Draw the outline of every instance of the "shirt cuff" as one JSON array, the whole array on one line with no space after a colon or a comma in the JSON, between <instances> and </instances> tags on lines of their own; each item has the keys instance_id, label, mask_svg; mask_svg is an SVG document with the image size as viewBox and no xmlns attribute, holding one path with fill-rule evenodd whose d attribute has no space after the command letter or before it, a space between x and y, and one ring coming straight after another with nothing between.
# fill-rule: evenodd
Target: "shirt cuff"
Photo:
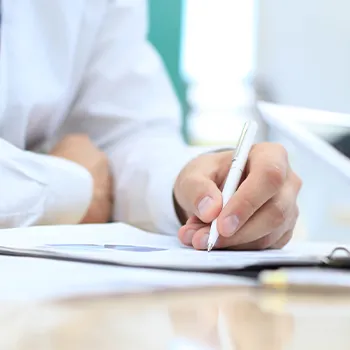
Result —
<instances>
[{"instance_id":1,"label":"shirt cuff","mask_svg":"<svg viewBox=\"0 0 350 350\"><path fill-rule=\"evenodd\" d=\"M50 224L62 224L67 225L80 223L84 217L91 203L93 192L93 179L89 172L83 167L71 161L61 158L52 156L40 155L46 158L45 161L49 165L50 172L47 177L48 193L45 205L45 211L40 223L41 225Z\"/></svg>"}]
</instances>

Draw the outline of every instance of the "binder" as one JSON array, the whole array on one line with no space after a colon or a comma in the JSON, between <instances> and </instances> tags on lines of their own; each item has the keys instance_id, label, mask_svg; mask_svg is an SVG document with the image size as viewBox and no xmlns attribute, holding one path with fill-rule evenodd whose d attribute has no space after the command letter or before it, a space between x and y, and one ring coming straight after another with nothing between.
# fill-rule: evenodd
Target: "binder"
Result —
<instances>
[{"instance_id":1,"label":"binder","mask_svg":"<svg viewBox=\"0 0 350 350\"><path fill-rule=\"evenodd\" d=\"M250 277L257 278L262 271L275 270L283 268L316 268L339 269L345 269L350 271L350 251L346 247L340 246L333 249L329 254L322 258L313 257L295 258L291 259L286 256L286 258L267 260L263 260L252 263L248 262L244 265L225 264L221 266L210 265L206 266L192 265L183 265L155 263L154 261L144 263L128 261L116 255L115 257L99 255L81 254L68 253L47 249L49 250L39 248L35 249L16 248L0 246L0 255L4 255L8 256L60 260L81 263L97 264L146 269L151 269L177 271L212 273ZM224 254L231 254L233 261L236 253L231 251ZM212 253L202 252L206 255Z\"/></svg>"},{"instance_id":2,"label":"binder","mask_svg":"<svg viewBox=\"0 0 350 350\"><path fill-rule=\"evenodd\" d=\"M313 268L283 267L274 271L266 270L259 273L258 278L260 285L266 288L281 291L306 292L323 293L330 291L333 293L344 293L348 294L350 289L350 253L348 249L344 247L339 247L334 249L319 267Z\"/></svg>"},{"instance_id":3,"label":"binder","mask_svg":"<svg viewBox=\"0 0 350 350\"><path fill-rule=\"evenodd\" d=\"M296 242L289 244L284 249L257 251L243 251L215 250L210 252L204 251L197 251L192 248L181 246L176 236L167 236L146 232L122 223L110 223L112 224L90 225L43 226L18 229L0 230L0 254L19 258L24 257L60 260L81 263L99 264L135 268L153 269L175 271L215 273L253 277L257 277L262 270L292 267L311 267L350 268L350 247L332 243Z\"/></svg>"},{"instance_id":4,"label":"binder","mask_svg":"<svg viewBox=\"0 0 350 350\"><path fill-rule=\"evenodd\" d=\"M326 267L341 269L349 269L350 272L350 250L349 250L345 247L340 246L333 249L333 251L327 256L325 258L321 265L321 266Z\"/></svg>"}]
</instances>

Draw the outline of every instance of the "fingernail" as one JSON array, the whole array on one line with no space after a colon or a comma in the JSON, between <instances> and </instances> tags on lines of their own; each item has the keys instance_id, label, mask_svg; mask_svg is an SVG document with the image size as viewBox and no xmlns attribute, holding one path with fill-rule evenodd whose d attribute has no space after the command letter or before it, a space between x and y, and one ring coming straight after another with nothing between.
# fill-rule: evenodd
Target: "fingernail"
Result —
<instances>
[{"instance_id":1,"label":"fingernail","mask_svg":"<svg viewBox=\"0 0 350 350\"><path fill-rule=\"evenodd\" d=\"M184 237L184 244L188 245L192 245L192 240L194 235L196 231L194 230L189 230L185 232Z\"/></svg>"},{"instance_id":2,"label":"fingernail","mask_svg":"<svg viewBox=\"0 0 350 350\"><path fill-rule=\"evenodd\" d=\"M208 197L204 197L200 202L198 206L198 210L200 214L200 215L204 215L210 208L212 206L213 200L211 197L207 196Z\"/></svg>"},{"instance_id":3,"label":"fingernail","mask_svg":"<svg viewBox=\"0 0 350 350\"><path fill-rule=\"evenodd\" d=\"M207 249L208 242L209 236L209 234L205 234L201 237L200 242L200 249Z\"/></svg>"},{"instance_id":4,"label":"fingernail","mask_svg":"<svg viewBox=\"0 0 350 350\"><path fill-rule=\"evenodd\" d=\"M239 225L239 220L237 216L235 215L234 215L226 217L223 221L223 234L228 235L233 235L237 229Z\"/></svg>"}]
</instances>

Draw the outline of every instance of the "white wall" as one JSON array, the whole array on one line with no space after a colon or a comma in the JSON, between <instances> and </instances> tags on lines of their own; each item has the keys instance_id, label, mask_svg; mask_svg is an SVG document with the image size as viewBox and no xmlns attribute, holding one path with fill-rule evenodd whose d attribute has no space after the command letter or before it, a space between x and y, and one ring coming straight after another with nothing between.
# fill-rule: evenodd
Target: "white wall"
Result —
<instances>
[{"instance_id":1,"label":"white wall","mask_svg":"<svg viewBox=\"0 0 350 350\"><path fill-rule=\"evenodd\" d=\"M188 98L191 108L188 122L189 140L191 144L228 145L236 144L242 127L243 119L248 117L244 108L250 101L243 83L244 78L252 71L255 62L254 47L255 0L187 0L185 10L185 21L182 66L182 74L189 83L188 92Z\"/></svg>"},{"instance_id":2,"label":"white wall","mask_svg":"<svg viewBox=\"0 0 350 350\"><path fill-rule=\"evenodd\" d=\"M259 0L259 11L257 63L258 77L266 84L273 102L350 113L350 0Z\"/></svg>"}]
</instances>

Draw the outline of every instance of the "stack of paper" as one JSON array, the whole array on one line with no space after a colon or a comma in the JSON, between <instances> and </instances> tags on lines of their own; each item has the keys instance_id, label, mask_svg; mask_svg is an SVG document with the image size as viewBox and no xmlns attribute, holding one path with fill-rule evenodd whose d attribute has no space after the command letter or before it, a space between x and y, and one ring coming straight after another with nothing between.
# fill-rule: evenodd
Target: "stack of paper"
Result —
<instances>
[{"instance_id":1,"label":"stack of paper","mask_svg":"<svg viewBox=\"0 0 350 350\"><path fill-rule=\"evenodd\" d=\"M180 245L176 237L163 236L142 231L124 224L109 224L105 225L57 226L34 227L27 229L2 230L0 234L0 253L5 254L22 255L66 259L89 262L114 264L119 266L142 267L188 271L214 271L241 270L249 267L289 265L318 265L331 251L336 245L326 244L318 245L301 243L297 245L291 245L281 250L268 250L256 252L226 251L213 251L209 253L205 251L198 251Z\"/></svg>"}]
</instances>

